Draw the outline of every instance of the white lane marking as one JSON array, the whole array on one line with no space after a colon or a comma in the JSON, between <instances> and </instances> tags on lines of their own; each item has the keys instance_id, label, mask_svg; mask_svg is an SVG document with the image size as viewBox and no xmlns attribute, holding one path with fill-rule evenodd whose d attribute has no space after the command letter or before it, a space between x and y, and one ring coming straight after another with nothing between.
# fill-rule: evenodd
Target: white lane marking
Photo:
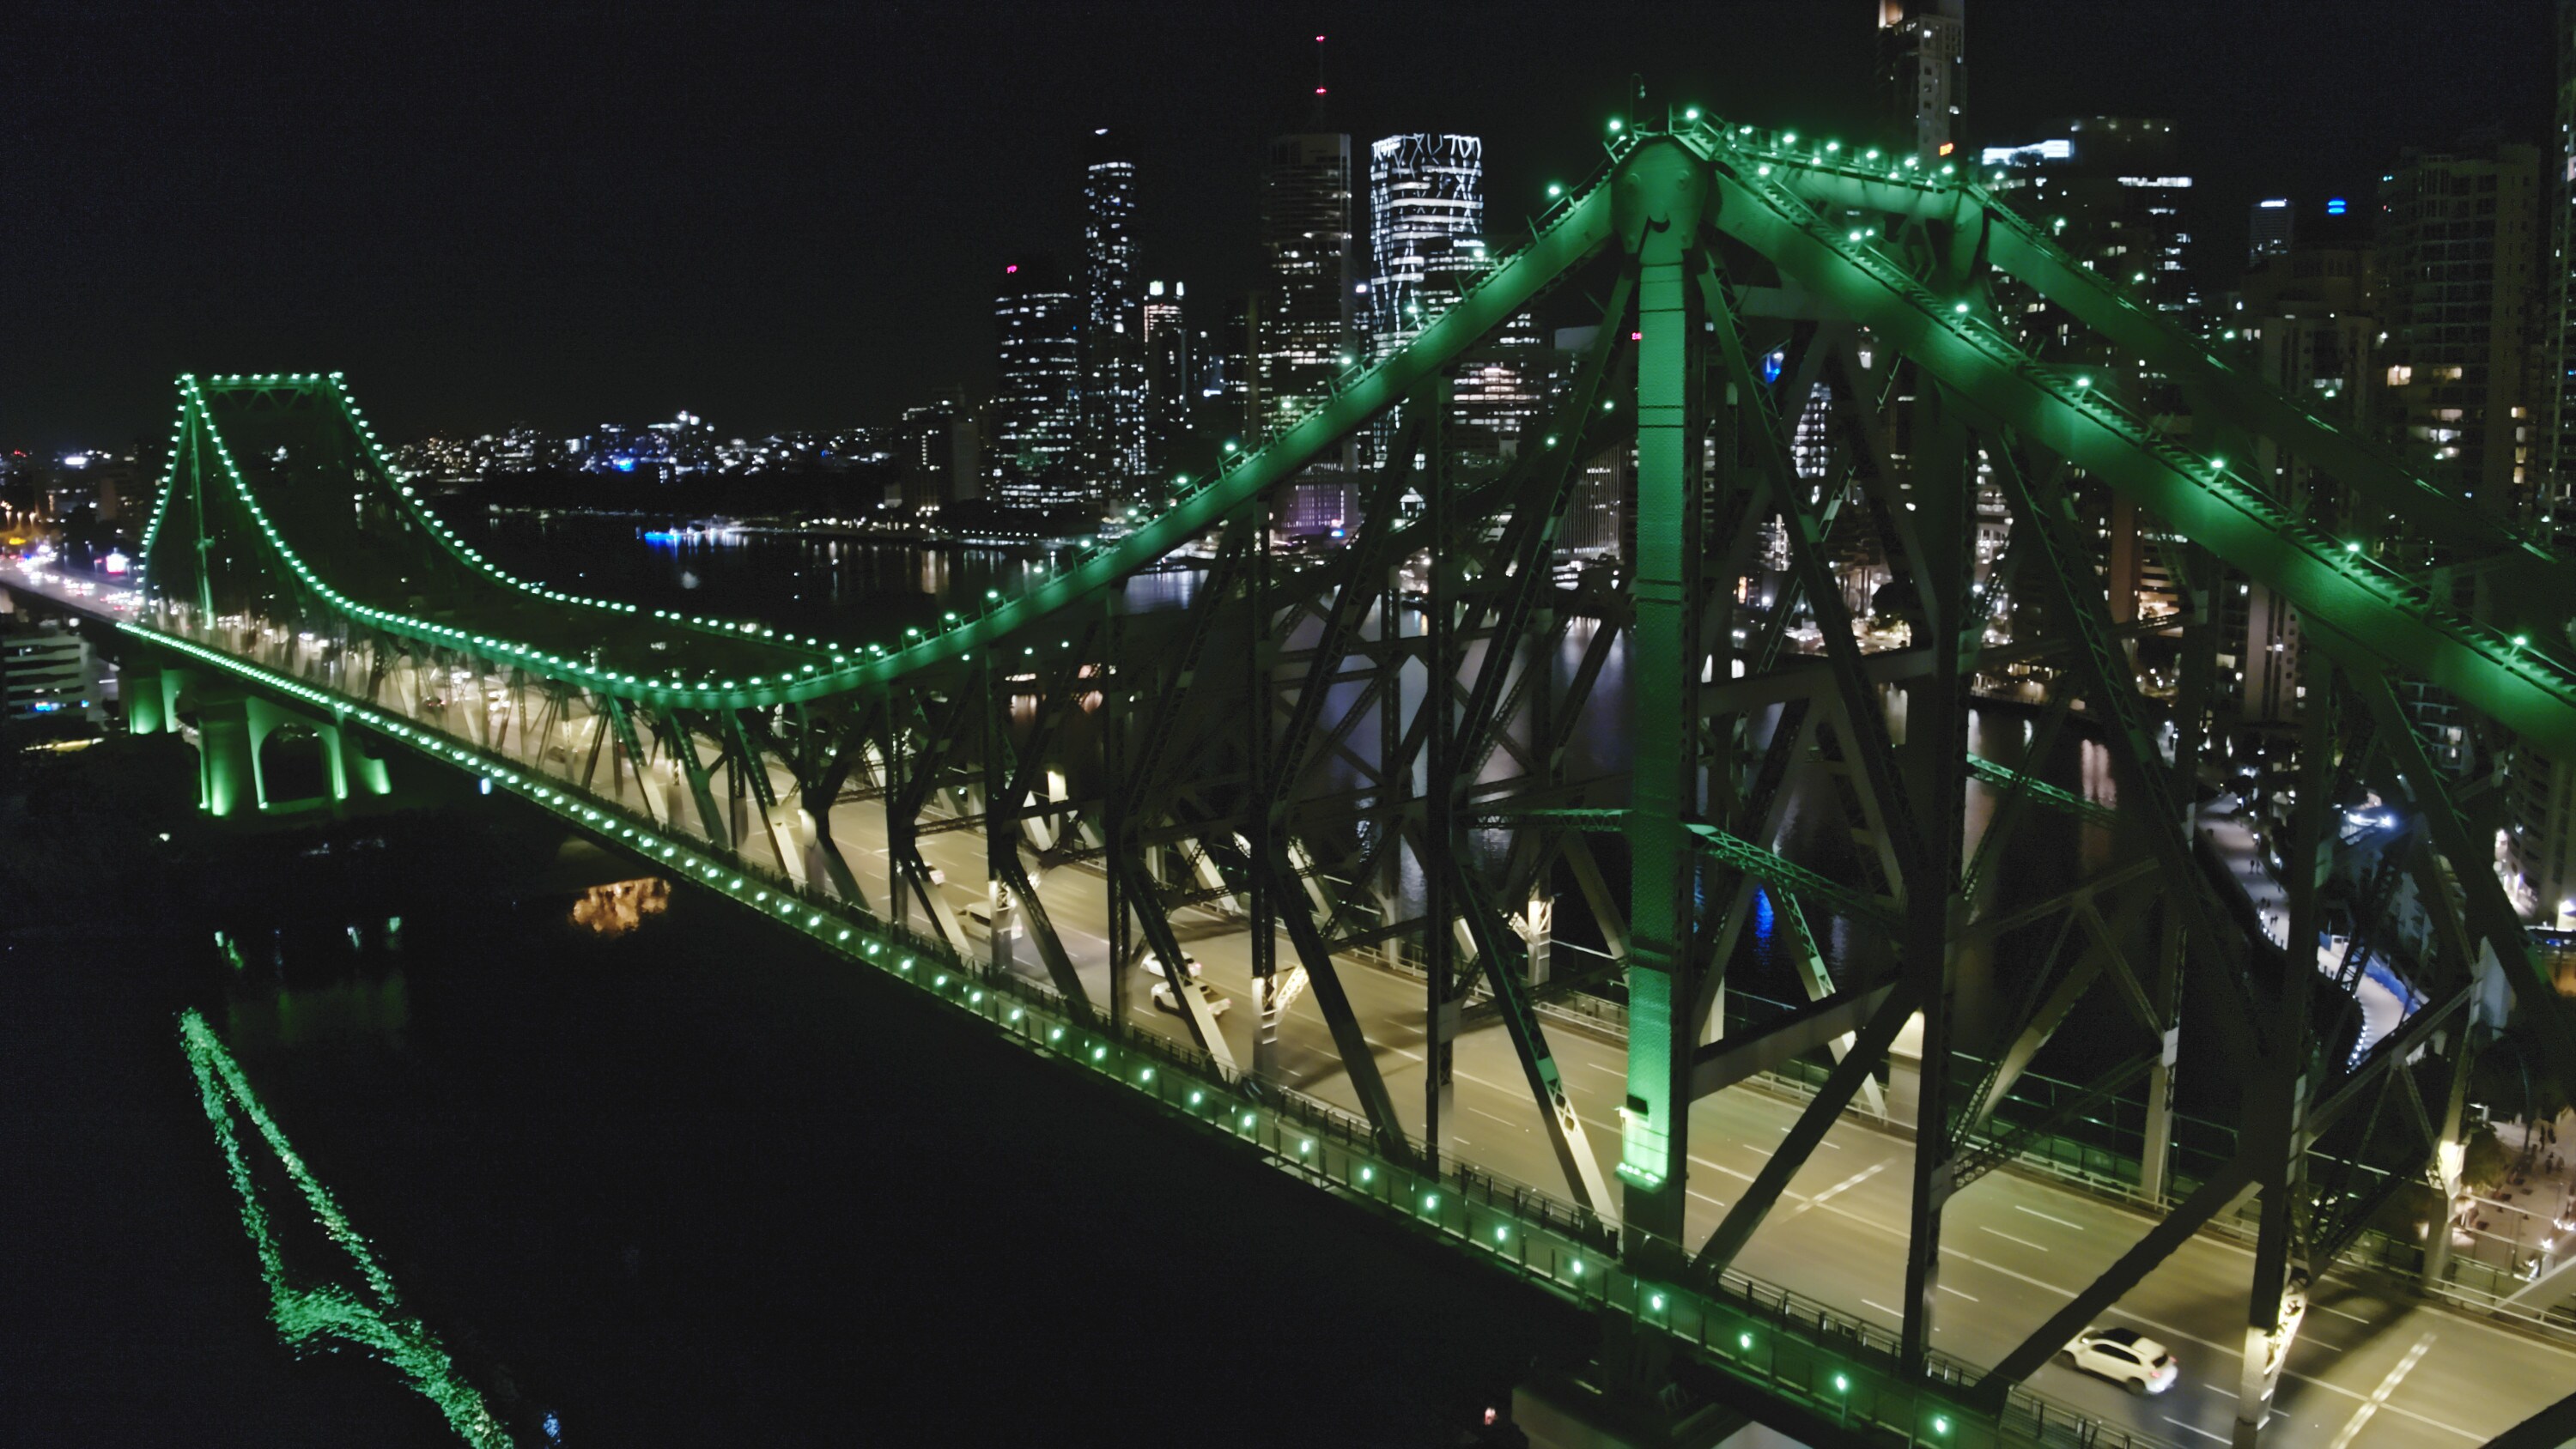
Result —
<instances>
[{"instance_id":1,"label":"white lane marking","mask_svg":"<svg viewBox=\"0 0 2576 1449\"><path fill-rule=\"evenodd\" d=\"M2078 1231L2085 1230L2082 1225L2026 1206L2015 1205L2017 1211Z\"/></svg>"},{"instance_id":2,"label":"white lane marking","mask_svg":"<svg viewBox=\"0 0 2576 1449\"><path fill-rule=\"evenodd\" d=\"M2366 1324L2372 1321L2368 1317L2320 1304L2313 1304L2310 1306L2317 1311L2348 1319L2352 1321Z\"/></svg>"},{"instance_id":3,"label":"white lane marking","mask_svg":"<svg viewBox=\"0 0 2576 1449\"><path fill-rule=\"evenodd\" d=\"M2428 1331L2422 1335L2398 1364L2394 1366L2366 1401L2357 1408L2350 1419L2332 1442L2331 1449L2347 1449L2352 1441L2387 1400L2389 1396L2424 1356L2437 1336L2436 1332Z\"/></svg>"},{"instance_id":4,"label":"white lane marking","mask_svg":"<svg viewBox=\"0 0 2576 1449\"><path fill-rule=\"evenodd\" d=\"M1938 1285L1940 1291L1950 1293L1971 1302L1977 1302L1981 1300L1956 1288L1946 1284Z\"/></svg>"},{"instance_id":5,"label":"white lane marking","mask_svg":"<svg viewBox=\"0 0 2576 1449\"><path fill-rule=\"evenodd\" d=\"M1465 1110L1507 1127L1520 1127L1521 1125L1501 1116L1471 1105L1465 1105Z\"/></svg>"},{"instance_id":6,"label":"white lane marking","mask_svg":"<svg viewBox=\"0 0 2576 1449\"><path fill-rule=\"evenodd\" d=\"M1725 1207L1725 1200L1715 1198L1694 1190L1685 1189L1687 1196L1714 1206Z\"/></svg>"},{"instance_id":7,"label":"white lane marking","mask_svg":"<svg viewBox=\"0 0 2576 1449\"><path fill-rule=\"evenodd\" d=\"M1783 1219L1793 1218L1812 1208L1825 1204L1833 1197L1879 1173L1888 1165L1882 1162L1868 1167L1798 1204Z\"/></svg>"},{"instance_id":8,"label":"white lane marking","mask_svg":"<svg viewBox=\"0 0 2576 1449\"><path fill-rule=\"evenodd\" d=\"M1861 1301L1864 1306L1888 1315L1901 1321L1902 1315L1895 1309L1862 1297Z\"/></svg>"},{"instance_id":9,"label":"white lane marking","mask_svg":"<svg viewBox=\"0 0 2576 1449\"><path fill-rule=\"evenodd\" d=\"M2035 1250L2045 1252L2050 1251L2044 1246L1991 1227L1981 1226L1979 1230Z\"/></svg>"},{"instance_id":10,"label":"white lane marking","mask_svg":"<svg viewBox=\"0 0 2576 1449\"><path fill-rule=\"evenodd\" d=\"M1833 1150L1842 1150L1842 1145L1828 1140L1822 1140L1816 1145ZM1794 1130L1795 1123L1788 1126L1782 1126L1774 1129L1782 1134L1786 1134Z\"/></svg>"},{"instance_id":11,"label":"white lane marking","mask_svg":"<svg viewBox=\"0 0 2576 1449\"><path fill-rule=\"evenodd\" d=\"M2223 1443L2232 1442L2229 1436L2219 1434L2206 1430L2175 1417L2167 1415L2163 1417L2165 1421L2194 1434Z\"/></svg>"},{"instance_id":12,"label":"white lane marking","mask_svg":"<svg viewBox=\"0 0 2576 1449\"><path fill-rule=\"evenodd\" d=\"M1585 1060L1579 1064L1604 1073L1625 1079L1626 1073L1623 1069L1609 1066L1600 1062Z\"/></svg>"}]
</instances>

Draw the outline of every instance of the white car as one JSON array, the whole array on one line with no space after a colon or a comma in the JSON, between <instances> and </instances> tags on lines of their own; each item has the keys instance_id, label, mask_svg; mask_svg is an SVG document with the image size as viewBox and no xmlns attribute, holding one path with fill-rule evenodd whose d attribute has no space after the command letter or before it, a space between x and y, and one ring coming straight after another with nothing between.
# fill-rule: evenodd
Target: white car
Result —
<instances>
[{"instance_id":1,"label":"white car","mask_svg":"<svg viewBox=\"0 0 2576 1449\"><path fill-rule=\"evenodd\" d=\"M1142 960L1142 969L1150 976L1160 979L1166 978L1167 973L1157 953L1148 950ZM1187 975L1194 979L1203 976L1203 964L1192 955L1183 952L1182 959Z\"/></svg>"},{"instance_id":2,"label":"white car","mask_svg":"<svg viewBox=\"0 0 2576 1449\"><path fill-rule=\"evenodd\" d=\"M1197 993L1211 1017L1224 1015L1230 1008L1231 1000L1201 982L1193 980L1187 983L1187 988ZM1172 984L1166 981L1157 983L1151 990L1151 998L1156 1008L1177 1015L1182 1013L1182 1006L1174 994Z\"/></svg>"},{"instance_id":3,"label":"white car","mask_svg":"<svg viewBox=\"0 0 2576 1449\"><path fill-rule=\"evenodd\" d=\"M2143 1395L2165 1392L2178 1378L2178 1364L2166 1346L2127 1327L2089 1329L2070 1344L2061 1357L2069 1367L2123 1384L2132 1394Z\"/></svg>"}]
</instances>

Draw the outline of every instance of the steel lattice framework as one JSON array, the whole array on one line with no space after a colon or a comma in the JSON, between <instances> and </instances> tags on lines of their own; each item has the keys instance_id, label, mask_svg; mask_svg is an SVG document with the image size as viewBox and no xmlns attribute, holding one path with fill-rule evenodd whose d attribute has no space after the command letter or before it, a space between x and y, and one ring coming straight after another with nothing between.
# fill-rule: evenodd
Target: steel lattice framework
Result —
<instances>
[{"instance_id":1,"label":"steel lattice framework","mask_svg":"<svg viewBox=\"0 0 2576 1449\"><path fill-rule=\"evenodd\" d=\"M1139 963L1187 959L1176 913L1219 906L1249 935L1259 1031L1241 1062L1198 993L1175 994L1197 1070L1260 1102L1286 1086L1276 1026L1291 997L1312 993L1365 1122L1346 1147L1414 1183L1449 1180L1449 1051L1462 1032L1499 1023L1563 1173L1563 1241L1616 1233L1620 1323L1661 1327L1669 1294L1722 1292L1734 1257L1910 1025L1922 1039L1903 1334L1884 1372L1886 1402L2013 1437L2016 1385L2204 1223L2260 1195L2242 1396L2257 1427L2313 1277L2458 1135L2469 1044L2515 999L2555 1030L2550 987L2459 799L2406 716L2400 686L2429 683L2541 748L2576 753L2566 564L2185 337L1954 169L1692 116L1636 134L1400 352L1347 374L1323 406L1017 596L900 639L845 644L567 593L498 570L413 495L336 374L182 379L172 470L143 549L151 610L140 629L192 669L238 660L338 721L450 755L714 885L838 933L972 962L998 993L1025 938L1058 1019L1129 1061ZM2293 602L2309 642L2286 940L2317 940L2337 860L2369 848L2374 896L2353 950L2403 877L2437 918L2421 1010L2357 1055L2309 969L2265 934L2191 829L2215 652L2212 592L2240 578ZM2143 1081L2151 1126L2141 1191L2171 1209L2127 1254L1998 1363L1969 1369L1931 1351L1944 1204L2044 1132ZM1444 442L1445 373L1558 288L1600 320L1553 412L1504 465L1465 468ZM1832 1060L1815 1099L1710 1235L1684 1236L1691 1104L1809 1054ZM2192 980L2234 1005L2219 1041L2248 1086L2235 1158L2182 1191L2163 1166L2181 998ZM1969 751L1971 690L2008 665L2048 680L2043 742L2082 722L2108 749L2123 803L2112 811ZM1616 1150L1594 1147L1549 1046L1546 1004L1596 984L1625 987L1627 1069ZM2034 354L2003 305L2040 296L2193 400L2193 448L2089 375ZM1282 551L1267 523L1278 492L1350 436L1391 436L1346 548ZM2092 488L2132 501L2181 539L2182 611L2142 622L2113 607ZM1418 1106L1396 1101L1343 982L1365 954L1418 974L1428 1087ZM2052 1032L2091 994L2112 996L2135 1030L2102 1050L2098 1079L2045 1114L1998 1114ZM2046 901L2006 901L1995 861L2042 811L2112 832L2114 864ZM1807 1003L1729 1027L1720 1001L1753 912L1776 911L1800 957ZM1560 576L1560 530L1589 467L1632 468L1632 536L1621 564ZM1612 952L1609 968L1551 976L1533 968L1556 881L1570 881ZM990 928L970 933L920 848L950 830L981 833ZM1866 846L1858 863L1792 858L1783 815L1800 789L1825 791ZM1108 969L1090 979L1047 902L1094 876L1107 902ZM1187 608L1131 610L1124 581L1182 554L1205 563ZM871 887L833 833L836 804L879 809L890 867ZM2179 688L2150 698L2130 651L2149 632L2181 636ZM1845 573L1855 559L1886 576L1898 630L1864 630ZM1567 746L1588 720L1625 737L1625 769L1578 775ZM2355 841L2336 806L2373 794L2406 818L2396 836ZM239 800L242 758L207 728L209 802ZM2295 457L2333 487L2295 498L2260 457ZM2003 1028L1956 1041L1962 991L1981 993ZM1832 916L1877 944L1831 962L1815 943ZM1821 472L1791 457L1802 418L1829 437ZM2009 542L1979 550L1981 505Z\"/></svg>"}]
</instances>

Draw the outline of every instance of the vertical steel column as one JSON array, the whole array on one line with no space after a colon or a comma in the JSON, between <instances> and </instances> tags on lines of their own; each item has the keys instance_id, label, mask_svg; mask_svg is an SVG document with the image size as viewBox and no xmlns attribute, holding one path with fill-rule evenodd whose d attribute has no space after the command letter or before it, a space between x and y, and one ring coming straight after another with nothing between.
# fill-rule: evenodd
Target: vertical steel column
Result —
<instances>
[{"instance_id":1,"label":"vertical steel column","mask_svg":"<svg viewBox=\"0 0 2576 1449\"><path fill-rule=\"evenodd\" d=\"M1250 808L1246 813L1251 849L1246 863L1250 934L1250 962L1254 1017L1253 1073L1257 1076L1275 1079L1278 1067L1277 953L1278 905L1273 887L1273 862L1286 852L1274 853L1274 802L1266 796L1272 765L1272 671L1276 651L1270 597L1273 520L1268 500L1253 504L1248 613L1246 732ZM1295 781L1281 781L1278 805L1295 789ZM1174 976L1174 990L1181 989L1179 977ZM1305 910L1303 901L1291 908Z\"/></svg>"},{"instance_id":2,"label":"vertical steel column","mask_svg":"<svg viewBox=\"0 0 2576 1449\"><path fill-rule=\"evenodd\" d=\"M1454 1096L1454 1041L1460 1019L1452 978L1456 947L1453 919L1459 903L1454 902L1445 856L1457 847L1455 808L1458 796L1452 740L1456 670L1451 613L1455 607L1446 552L1451 524L1445 426L1450 390L1446 377L1434 377L1419 387L1409 405L1419 418L1419 444L1428 466L1417 471L1426 501L1427 563L1424 650L1426 677L1423 701L1425 778L1423 839L1426 1070L1424 1138L1428 1170L1437 1174L1442 1150L1442 1125Z\"/></svg>"},{"instance_id":3,"label":"vertical steel column","mask_svg":"<svg viewBox=\"0 0 2576 1449\"><path fill-rule=\"evenodd\" d=\"M2466 1094L2475 1053L2471 1035L2473 1023L2464 1017L2454 1028L2462 1035L2453 1050L2452 1069L2439 1137L2435 1147L2435 1163L2441 1184L2441 1201L2425 1254L2420 1285L2427 1293L2447 1281L2453 1252L2453 1212L2461 1187L2461 1166L2464 1159L2462 1132ZM2464 962L2464 972L2473 968Z\"/></svg>"},{"instance_id":4,"label":"vertical steel column","mask_svg":"<svg viewBox=\"0 0 2576 1449\"><path fill-rule=\"evenodd\" d=\"M1378 738L1376 761L1379 783L1378 814L1380 877L1376 887L1383 925L1392 927L1404 919L1402 866L1412 772L1409 764L1399 769L1404 733L1404 668L1406 657L1401 581L1404 558L1391 555L1378 586L1376 651ZM1401 934L1389 929L1383 949L1387 966L1394 968L1402 965L1403 940ZM1391 519L1363 521L1367 527L1393 527Z\"/></svg>"},{"instance_id":5,"label":"vertical steel column","mask_svg":"<svg viewBox=\"0 0 2576 1449\"><path fill-rule=\"evenodd\" d=\"M1616 183L1619 230L1638 267L1637 411L1632 716L1633 782L1628 834L1632 863L1628 958L1629 1032L1623 1143L1617 1172L1624 1181L1625 1256L1646 1271L1677 1271L1682 1267L1692 1026L1686 1019L1693 1000L1690 903L1683 890L1692 855L1683 827L1697 755L1692 738L1698 675L1690 643L1696 612L1696 474L1688 427L1691 333L1685 261L1697 239L1707 180L1679 146L1640 150Z\"/></svg>"},{"instance_id":6,"label":"vertical steel column","mask_svg":"<svg viewBox=\"0 0 2576 1449\"><path fill-rule=\"evenodd\" d=\"M2286 859L2287 935L2273 1048L2249 1101L2245 1151L2255 1153L2262 1196L2233 1434L2235 1449L2254 1449L2306 1308L2307 1262L2306 1115L2312 1092L2311 1003L2321 922L2320 887L2332 842L2333 726L2335 707L2332 663L2324 650L2309 650L2304 660L2308 693L2301 715L2297 792Z\"/></svg>"},{"instance_id":7,"label":"vertical steel column","mask_svg":"<svg viewBox=\"0 0 2576 1449\"><path fill-rule=\"evenodd\" d=\"M2160 1044L2157 1060L2150 1066L2140 1166L2140 1194L2147 1202L2161 1207L2165 1202L2171 1153L2173 1075L2178 1058L2180 991L2185 954L2183 913L2168 902L2162 906L2157 973L2152 998L2160 1014Z\"/></svg>"},{"instance_id":8,"label":"vertical steel column","mask_svg":"<svg viewBox=\"0 0 2576 1449\"><path fill-rule=\"evenodd\" d=\"M1125 734L1129 712L1122 652L1125 632L1117 606L1118 591L1105 592L1101 677L1102 821L1107 942L1109 958L1109 1011L1114 1030L1125 1026L1129 1010L1132 926L1125 884L1127 873L1122 866L1132 850Z\"/></svg>"},{"instance_id":9,"label":"vertical steel column","mask_svg":"<svg viewBox=\"0 0 2576 1449\"><path fill-rule=\"evenodd\" d=\"M1937 1301L1943 1214L1955 1184L1950 1120L1952 1023L1963 900L1960 894L1968 720L1965 671L1983 633L1973 583L1977 474L1974 448L1964 435L1949 396L1926 378L1917 382L1916 453L1907 502L1920 552L1914 572L1931 654L1930 671L1908 691L1906 750L1918 837L1904 859L1905 970L1920 979L1923 1018L1906 1257L1907 1278L1901 1351L1906 1366L1919 1370L1926 1360Z\"/></svg>"},{"instance_id":10,"label":"vertical steel column","mask_svg":"<svg viewBox=\"0 0 2576 1449\"><path fill-rule=\"evenodd\" d=\"M1004 670L988 663L980 668L982 689L971 675L962 687L977 692L983 802L983 831L986 847L986 889L989 967L996 975L1006 975L1014 968L1015 946L1023 904L1015 899L1011 884L1016 871L1020 832L1018 799L1012 796L1011 772L1007 761L1009 686ZM1032 673L1033 682L1042 680L1042 673Z\"/></svg>"},{"instance_id":11,"label":"vertical steel column","mask_svg":"<svg viewBox=\"0 0 2576 1449\"><path fill-rule=\"evenodd\" d=\"M911 705L890 685L885 694L883 746L884 788L881 799L887 843L889 919L898 930L909 928L912 915L912 884L905 865L912 854L914 823L905 804L908 797L905 744Z\"/></svg>"}]
</instances>

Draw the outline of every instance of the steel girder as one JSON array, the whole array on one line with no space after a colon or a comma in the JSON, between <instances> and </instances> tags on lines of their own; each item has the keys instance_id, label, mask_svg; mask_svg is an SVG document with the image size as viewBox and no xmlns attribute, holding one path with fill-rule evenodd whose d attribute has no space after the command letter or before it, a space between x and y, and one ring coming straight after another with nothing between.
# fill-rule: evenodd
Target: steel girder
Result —
<instances>
[{"instance_id":1,"label":"steel girder","mask_svg":"<svg viewBox=\"0 0 2576 1449\"><path fill-rule=\"evenodd\" d=\"M1575 1196L1608 1213L1571 1094L1549 1064L1534 990L1496 908L1566 867L1596 915L1629 993L1621 1222L1639 1264L1730 1258L1918 1009L1927 1020L1905 1334L1917 1358L1928 1330L1941 1202L2049 1119L1995 1115L2047 1031L2093 984L2111 984L2160 1052L2090 1085L2095 1096L2171 1065L2173 953L2218 951L2269 1019L2308 986L2303 967L2247 947L2241 921L2193 892L2152 943L2139 894L1989 905L1959 810L1971 773L2005 796L1991 842L2045 804L2099 824L2098 807L2052 794L2019 767L1967 761L1961 733L1968 683L2005 661L2069 666L2141 796L2166 877L2200 878L2183 833L2195 745L2163 765L2124 648L2150 626L2106 616L2098 580L2034 457L2063 458L2306 610L2386 735L2390 675L2428 678L2539 742L2576 742L2576 688L2548 652L2517 649L2316 534L2258 485L2185 453L2026 354L1976 303L1989 268L2042 288L2159 368L2209 379L2251 432L2285 438L2454 554L2504 570L2557 568L2273 399L2236 397L2233 376L2067 264L1970 188L1877 179L1702 126L1641 140L1405 351L1356 374L1315 414L1017 600L880 656L659 618L506 580L375 467L359 432L320 455L357 468L366 494L355 533L268 492L257 442L348 404L336 387L186 389L181 439L188 486L166 490L146 559L168 601L211 629L222 607L366 634L371 681L402 648L463 671L476 697L457 727L490 735L486 670L510 670L502 736L526 742L525 681L547 681L537 735L573 730L649 798L665 772L721 850L745 833L718 803L756 802L781 864L780 803L793 797L824 832L843 780L872 768L887 812L890 915L926 909L963 942L919 845L934 829L984 828L986 872L1032 906L1097 857L1109 906L1110 1013L1123 1017L1136 939L1177 970L1184 911L1234 929L1233 901L1249 902L1256 980L1284 928L1380 1145L1412 1150L1340 971L1367 969L1349 949L1412 939L1428 967L1421 1032L1437 1052L1474 1019L1505 1025ZM1455 475L1427 405L1429 514L1417 522L1376 507L1341 560L1305 570L1270 552L1270 502L1304 466L1426 388L1517 312L1595 260L1611 271L1602 345L1553 437L1497 479ZM2067 1310L2086 1320L2210 1216L2256 1186L2312 1218L2310 1261L2345 1238L2392 1175L2326 1167L2321 1201L2295 1202L2300 1160L2325 1132L2361 1130L2342 1163L2426 1112L2393 1053L2334 1077L2293 1025L2266 1039L2266 1106L2297 1102ZM1809 972L1810 1005L1731 1039L1706 1040L1742 916L1770 884L1788 910L1829 909L1891 927L1894 970L1866 980ZM1822 1094L1695 1255L1681 1237L1691 1101L1772 1062L1840 1046ZM2015 1045L1973 1092L1952 1093L1946 1034L1959 957L2055 925L2087 950L2052 990L2035 971ZM1544 589L1572 466L1625 451L1634 436L1637 522L1627 586ZM1827 788L1871 836L1883 879L1855 884L1785 855L1775 827L1783 789ZM1174 627L1122 615L1121 581L1214 529L1227 537L1197 605ZM2449 788L2417 751L2381 768L2431 827L2408 868L2482 876ZM2532 976L2510 908L2480 885L2438 955L2463 984L2473 939ZM1557 762L1585 714L1631 720L1630 778L1567 782ZM2020 501L2010 553L1991 570L1968 548L1981 463ZM1549 810L1620 808L1631 869L1624 911L1585 838ZM1068 798L1047 800L1053 871L1032 877L1017 838L1039 769L1063 765ZM1890 578L1907 645L1869 648L1846 592L1859 575ZM644 677L620 651L648 638L713 652L733 678ZM1037 728L1009 718L1008 651L1082 640L1040 675ZM1821 478L1788 457L1792 433L1821 382L1839 459ZM444 623L350 581L381 560L472 623ZM1589 404L1627 330L1636 332L1634 401L1605 429ZM1989 642L1987 619L2007 591L2048 598L2051 632ZM1532 835L1500 867L1462 847L1464 820L1519 819ZM1553 684L1554 606L1600 621L1567 686ZM1739 588L1775 527L1787 582L1766 610ZM597 654L548 646L553 607L612 628ZM1994 1370L1995 1393L2064 1339L2053 1320ZM1082 994L1066 941L1042 929L1039 948L1062 995ZM1387 561L1421 551L1436 560L1419 610ZM1190 1009L1181 1029L1231 1067L1221 1023ZM2308 750L2312 812L2330 789L2324 723ZM1628 650L1627 695L1590 698L1617 648ZM1895 234L1847 227L1855 212L1900 219ZM1419 910L1402 897L1407 866L1433 887ZM1890 728L1889 687L1906 691L1904 730ZM1096 694L1099 730L1069 723Z\"/></svg>"}]
</instances>

